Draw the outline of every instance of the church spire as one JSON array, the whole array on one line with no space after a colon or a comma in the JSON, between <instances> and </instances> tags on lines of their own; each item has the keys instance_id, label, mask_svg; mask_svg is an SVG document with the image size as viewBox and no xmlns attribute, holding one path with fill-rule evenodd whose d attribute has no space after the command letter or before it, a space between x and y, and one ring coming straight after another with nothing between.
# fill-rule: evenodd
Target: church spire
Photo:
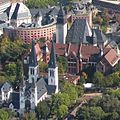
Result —
<instances>
[{"instance_id":1,"label":"church spire","mask_svg":"<svg viewBox=\"0 0 120 120\"><path fill-rule=\"evenodd\" d=\"M35 42L36 41L32 40L32 47L29 61L29 66L34 66L34 67L38 65L37 60L37 58L35 48Z\"/></svg>"},{"instance_id":2,"label":"church spire","mask_svg":"<svg viewBox=\"0 0 120 120\"><path fill-rule=\"evenodd\" d=\"M64 9L63 8L61 3L60 5L60 9L58 13L57 22L59 24L65 24L66 22L66 20L65 15L66 17Z\"/></svg>"},{"instance_id":3,"label":"church spire","mask_svg":"<svg viewBox=\"0 0 120 120\"><path fill-rule=\"evenodd\" d=\"M48 67L51 68L56 68L57 66L56 60L55 47L54 42L52 40L52 44L50 56L50 60L48 64Z\"/></svg>"}]
</instances>

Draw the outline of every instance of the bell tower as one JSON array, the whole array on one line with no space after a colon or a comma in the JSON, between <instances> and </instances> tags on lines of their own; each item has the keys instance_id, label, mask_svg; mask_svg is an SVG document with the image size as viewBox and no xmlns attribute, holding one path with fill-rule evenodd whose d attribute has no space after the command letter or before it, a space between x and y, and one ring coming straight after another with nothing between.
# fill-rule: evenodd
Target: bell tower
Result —
<instances>
[{"instance_id":1,"label":"bell tower","mask_svg":"<svg viewBox=\"0 0 120 120\"><path fill-rule=\"evenodd\" d=\"M32 47L30 56L29 61L29 83L36 83L37 79L39 75L39 68L38 64L37 59L35 48L35 42L36 41L32 40Z\"/></svg>"},{"instance_id":2,"label":"bell tower","mask_svg":"<svg viewBox=\"0 0 120 120\"><path fill-rule=\"evenodd\" d=\"M55 93L58 93L58 67L56 61L56 56L54 46L54 42L52 42L52 46L50 56L50 60L48 64L48 85L51 85L56 86L56 90Z\"/></svg>"}]
</instances>

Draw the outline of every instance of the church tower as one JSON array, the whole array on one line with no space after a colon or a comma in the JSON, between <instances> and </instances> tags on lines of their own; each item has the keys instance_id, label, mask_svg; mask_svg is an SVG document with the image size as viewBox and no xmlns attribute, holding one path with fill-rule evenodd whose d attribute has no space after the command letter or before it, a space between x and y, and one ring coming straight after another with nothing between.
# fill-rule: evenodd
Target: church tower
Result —
<instances>
[{"instance_id":1,"label":"church tower","mask_svg":"<svg viewBox=\"0 0 120 120\"><path fill-rule=\"evenodd\" d=\"M56 61L56 57L54 45L54 42L52 42L52 46L50 56L50 60L48 64L48 85L55 86L56 86L56 90L55 93L58 93L58 67Z\"/></svg>"},{"instance_id":2,"label":"church tower","mask_svg":"<svg viewBox=\"0 0 120 120\"><path fill-rule=\"evenodd\" d=\"M65 44L66 42L67 28L67 22L65 12L62 6L63 5L60 5L60 9L58 13L57 21L56 30L56 43L60 43Z\"/></svg>"},{"instance_id":3,"label":"church tower","mask_svg":"<svg viewBox=\"0 0 120 120\"><path fill-rule=\"evenodd\" d=\"M32 41L32 45L31 54L29 60L29 83L36 83L37 79L39 75L39 67L37 62L37 58L35 48L35 41L34 40Z\"/></svg>"}]
</instances>

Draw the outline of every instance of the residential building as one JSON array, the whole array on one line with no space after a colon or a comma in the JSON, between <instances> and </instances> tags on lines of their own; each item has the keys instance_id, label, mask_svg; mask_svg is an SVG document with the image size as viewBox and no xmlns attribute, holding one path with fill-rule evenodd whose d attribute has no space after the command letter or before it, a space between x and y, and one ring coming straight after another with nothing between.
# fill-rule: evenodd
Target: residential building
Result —
<instances>
[{"instance_id":1,"label":"residential building","mask_svg":"<svg viewBox=\"0 0 120 120\"><path fill-rule=\"evenodd\" d=\"M109 52L113 54L110 59L109 57L108 60L109 60L113 57L114 60L115 57L113 56L119 56L115 61L114 64L115 65L118 63L120 56L119 57L120 53L118 49L118 48L114 47L114 50L112 50L113 48L111 44L110 43L106 46L102 47L104 48L102 50L101 47L95 46L88 44L73 44L71 43L67 44L63 44L57 43L55 44L56 56L62 56L67 58L68 65L68 69L67 72L71 74L77 74L81 73L81 72L85 67L87 65L91 66L97 69L98 71L99 67L98 66L101 60L106 56L107 56ZM105 68L109 67L110 68L105 70L102 72L107 73L109 69L111 71L114 66L108 67L110 66L106 64ZM48 44L48 48L50 51L51 47L51 45L49 42ZM43 45L42 44L41 49L45 46ZM100 65L102 68L101 64Z\"/></svg>"},{"instance_id":2,"label":"residential building","mask_svg":"<svg viewBox=\"0 0 120 120\"><path fill-rule=\"evenodd\" d=\"M120 60L120 54L119 54L113 49L110 50L110 51L101 58L96 67L97 70L104 73L108 74L112 72L113 69L112 69Z\"/></svg>"}]
</instances>

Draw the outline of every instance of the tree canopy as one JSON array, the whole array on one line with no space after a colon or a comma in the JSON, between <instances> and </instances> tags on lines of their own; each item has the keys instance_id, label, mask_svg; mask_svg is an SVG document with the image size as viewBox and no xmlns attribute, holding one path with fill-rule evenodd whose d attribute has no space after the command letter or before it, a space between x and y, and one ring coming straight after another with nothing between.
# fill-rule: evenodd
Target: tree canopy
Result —
<instances>
[{"instance_id":1,"label":"tree canopy","mask_svg":"<svg viewBox=\"0 0 120 120\"><path fill-rule=\"evenodd\" d=\"M27 0L26 3L28 7L33 8L43 8L48 6L48 5L52 6L57 4L58 0Z\"/></svg>"}]
</instances>

